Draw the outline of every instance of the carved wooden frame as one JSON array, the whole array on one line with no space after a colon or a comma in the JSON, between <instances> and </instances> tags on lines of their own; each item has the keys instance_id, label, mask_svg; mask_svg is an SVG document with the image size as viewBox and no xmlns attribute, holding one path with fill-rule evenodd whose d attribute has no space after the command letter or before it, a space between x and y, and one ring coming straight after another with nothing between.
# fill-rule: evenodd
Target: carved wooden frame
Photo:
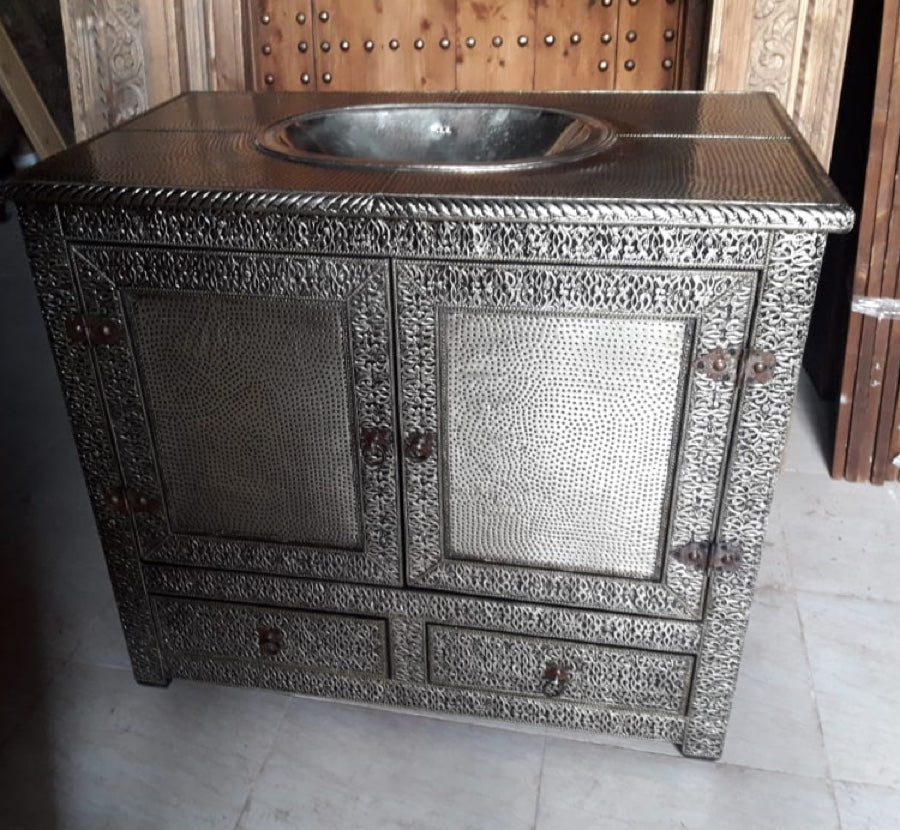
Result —
<instances>
[{"instance_id":1,"label":"carved wooden frame","mask_svg":"<svg viewBox=\"0 0 900 830\"><path fill-rule=\"evenodd\" d=\"M776 94L824 166L829 165L839 102L853 3L839 0L713 0L710 18L705 85L706 90L744 90L769 91Z\"/></svg>"},{"instance_id":2,"label":"carved wooden frame","mask_svg":"<svg viewBox=\"0 0 900 830\"><path fill-rule=\"evenodd\" d=\"M247 87L247 65L243 32L244 0L59 0L66 45L69 80L76 137L79 141L91 137L188 90L240 90Z\"/></svg>"}]
</instances>

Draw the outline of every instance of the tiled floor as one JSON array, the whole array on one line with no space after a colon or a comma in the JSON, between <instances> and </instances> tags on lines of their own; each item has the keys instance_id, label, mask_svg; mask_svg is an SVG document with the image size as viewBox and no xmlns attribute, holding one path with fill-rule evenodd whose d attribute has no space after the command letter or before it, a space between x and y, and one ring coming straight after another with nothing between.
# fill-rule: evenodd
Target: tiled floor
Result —
<instances>
[{"instance_id":1,"label":"tiled floor","mask_svg":"<svg viewBox=\"0 0 900 830\"><path fill-rule=\"evenodd\" d=\"M817 440L820 412L808 387L804 386L784 472L780 481L724 759L719 763L685 760L666 744L593 738L440 719L265 693L176 682L166 691L133 683L15 222L0 225L0 631L0 830L111 829L426 828L430 830L572 830L576 828L778 828L863 830L900 828L900 490L831 482Z\"/></svg>"}]
</instances>

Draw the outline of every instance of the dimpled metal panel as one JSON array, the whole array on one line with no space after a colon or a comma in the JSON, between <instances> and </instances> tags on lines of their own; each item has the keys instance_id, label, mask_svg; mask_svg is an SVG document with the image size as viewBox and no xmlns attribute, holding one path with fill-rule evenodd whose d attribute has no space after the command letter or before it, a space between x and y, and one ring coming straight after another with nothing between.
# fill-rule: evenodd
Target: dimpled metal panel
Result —
<instances>
[{"instance_id":1,"label":"dimpled metal panel","mask_svg":"<svg viewBox=\"0 0 900 830\"><path fill-rule=\"evenodd\" d=\"M330 671L382 678L387 674L385 621L338 615L289 611L269 608L154 597L153 604L165 652L206 656L219 656L238 659L256 659L266 663L290 664L319 671ZM276 629L281 635L277 654L262 654L260 647L260 631Z\"/></svg>"},{"instance_id":2,"label":"dimpled metal panel","mask_svg":"<svg viewBox=\"0 0 900 830\"><path fill-rule=\"evenodd\" d=\"M673 713L683 712L694 661L690 656L619 649L561 641L511 636L490 631L452 628L432 624L428 629L429 681L439 685L537 696L541 696L545 668L551 663L567 666L571 678L561 689L558 699L620 707L650 709Z\"/></svg>"},{"instance_id":3,"label":"dimpled metal panel","mask_svg":"<svg viewBox=\"0 0 900 830\"><path fill-rule=\"evenodd\" d=\"M685 319L643 319L443 309L439 317L441 396L446 463L442 478L448 557L649 578L658 570L683 393L687 349L693 329Z\"/></svg>"},{"instance_id":4,"label":"dimpled metal panel","mask_svg":"<svg viewBox=\"0 0 900 830\"><path fill-rule=\"evenodd\" d=\"M347 336L343 304L336 301L295 300L185 292L128 292L126 302L164 489L170 525L175 533L264 540L358 550L361 540L349 380L346 364Z\"/></svg>"}]
</instances>

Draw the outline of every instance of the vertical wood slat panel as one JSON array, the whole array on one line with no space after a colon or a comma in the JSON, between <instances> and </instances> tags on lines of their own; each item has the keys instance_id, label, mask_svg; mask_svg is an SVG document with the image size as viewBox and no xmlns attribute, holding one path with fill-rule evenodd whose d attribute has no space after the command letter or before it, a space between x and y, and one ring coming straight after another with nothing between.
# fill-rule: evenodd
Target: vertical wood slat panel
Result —
<instances>
[{"instance_id":1,"label":"vertical wood slat panel","mask_svg":"<svg viewBox=\"0 0 900 830\"><path fill-rule=\"evenodd\" d=\"M553 48L543 42L544 34L535 29L535 4L526 0L459 0L456 12L456 88L466 90L529 90L534 88L535 50ZM518 38L523 36L529 38L526 46L519 46ZM498 46L494 38L501 38Z\"/></svg>"},{"instance_id":2,"label":"vertical wood slat panel","mask_svg":"<svg viewBox=\"0 0 900 830\"><path fill-rule=\"evenodd\" d=\"M881 422L882 411L889 407L892 415L897 379L887 374L888 353L892 325L890 321L867 317L864 323L862 346L857 377L857 390L863 389L858 403L855 390L848 459L848 470L860 481L869 478L876 484L884 483L884 468L878 462L877 450L878 436L883 426ZM900 100L896 100L900 87L900 64L895 63L892 91L893 102L890 108L889 123L893 128L888 131L892 153L883 166L883 174L890 177L893 192L885 229L878 232L870 261L871 267L865 289L867 296L895 297L898 293L898 264L900 260L900 187L897 182L897 175L900 168Z\"/></svg>"},{"instance_id":3,"label":"vertical wood slat panel","mask_svg":"<svg viewBox=\"0 0 900 830\"><path fill-rule=\"evenodd\" d=\"M846 0L810 0L806 13L806 24L801 46L802 60L796 62L796 88L793 106L789 111L801 132L810 142L826 169L829 165L849 34L853 2Z\"/></svg>"},{"instance_id":4,"label":"vertical wood slat panel","mask_svg":"<svg viewBox=\"0 0 900 830\"><path fill-rule=\"evenodd\" d=\"M897 461L900 457L900 381L898 385L892 416L887 412L884 420L890 420L891 426L889 439L883 451L880 447L877 456L885 464L885 480L900 480L900 465ZM894 377L900 379L900 323L894 322L893 327L891 350L892 357L889 363L894 373Z\"/></svg>"},{"instance_id":5,"label":"vertical wood slat panel","mask_svg":"<svg viewBox=\"0 0 900 830\"><path fill-rule=\"evenodd\" d=\"M892 460L900 455L900 322L882 321L886 329L886 352L882 393L878 416L878 424L875 441L873 466L871 479L873 483L880 484L900 478L900 469ZM895 290L895 296L900 296L900 291Z\"/></svg>"},{"instance_id":6,"label":"vertical wood slat panel","mask_svg":"<svg viewBox=\"0 0 900 830\"><path fill-rule=\"evenodd\" d=\"M169 37L180 42L184 65L181 90L239 90L247 88L249 81L247 76L246 41L244 34L245 15L242 0L180 0L181 15L171 14L172 24Z\"/></svg>"},{"instance_id":7,"label":"vertical wood slat panel","mask_svg":"<svg viewBox=\"0 0 900 830\"><path fill-rule=\"evenodd\" d=\"M688 90L702 88L703 82L707 40L707 26L710 0L684 0L684 6L679 33L678 52L681 59L676 83L678 88Z\"/></svg>"},{"instance_id":8,"label":"vertical wood slat panel","mask_svg":"<svg viewBox=\"0 0 900 830\"><path fill-rule=\"evenodd\" d=\"M865 185L865 197L859 222L860 228L853 288L853 294L871 294L877 283L880 288L881 276L873 280L870 275L883 269L889 210L893 202L894 178L898 146L897 129L900 119L897 109L899 101L891 101L897 94L896 40L900 15L900 0L887 0L884 9L870 143ZM851 314L841 388L832 475L858 481L868 478L874 442L869 442L868 449L853 447L854 441L866 444L860 433L857 408L868 394L869 386L868 369L874 340L873 319Z\"/></svg>"},{"instance_id":9,"label":"vertical wood slat panel","mask_svg":"<svg viewBox=\"0 0 900 830\"><path fill-rule=\"evenodd\" d=\"M723 0L713 0L713 6L709 29L705 86L706 90L734 90L743 88L747 85L751 60L750 48L751 42L748 36L753 27L754 2L727 2Z\"/></svg>"},{"instance_id":10,"label":"vertical wood slat panel","mask_svg":"<svg viewBox=\"0 0 900 830\"><path fill-rule=\"evenodd\" d=\"M619 10L616 77L616 88L624 90L651 89L674 89L678 75L677 58L678 33L682 18L682 0L645 0L637 3L621 2Z\"/></svg>"},{"instance_id":11,"label":"vertical wood slat panel","mask_svg":"<svg viewBox=\"0 0 900 830\"><path fill-rule=\"evenodd\" d=\"M329 43L329 51L323 52L320 44L316 59L320 89L353 90L453 90L455 85L456 0L434 0L426 4L413 0L398 0L386 11L383 0L361 0L353 5L337 0L316 0L316 12L327 11L328 19L324 22L316 16L315 25L321 41ZM326 86L322 79L327 72L331 79ZM371 51L364 48L367 41L372 43ZM441 46L441 40L450 42L446 48Z\"/></svg>"},{"instance_id":12,"label":"vertical wood slat panel","mask_svg":"<svg viewBox=\"0 0 900 830\"><path fill-rule=\"evenodd\" d=\"M251 51L254 57L253 87L258 90L288 90L302 88L315 89L317 76L314 13L313 0L298 0L288 3L277 0L249 0L248 28L250 33Z\"/></svg>"},{"instance_id":13,"label":"vertical wood slat panel","mask_svg":"<svg viewBox=\"0 0 900 830\"><path fill-rule=\"evenodd\" d=\"M537 36L534 57L534 90L613 89L615 84L618 11L615 5L605 6L598 2L592 3L581 0L558 0L558 3L537 3L535 32ZM543 38L548 34L556 38L552 48L546 48Z\"/></svg>"}]
</instances>

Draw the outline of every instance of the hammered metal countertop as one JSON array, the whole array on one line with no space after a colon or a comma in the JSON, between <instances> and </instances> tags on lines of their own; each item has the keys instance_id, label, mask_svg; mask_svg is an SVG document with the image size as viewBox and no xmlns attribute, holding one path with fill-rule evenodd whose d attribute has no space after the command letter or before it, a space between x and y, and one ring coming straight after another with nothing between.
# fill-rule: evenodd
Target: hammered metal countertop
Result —
<instances>
[{"instance_id":1,"label":"hammered metal countertop","mask_svg":"<svg viewBox=\"0 0 900 830\"><path fill-rule=\"evenodd\" d=\"M789 208L792 215L810 209L802 225L845 231L852 223L852 214L773 95L762 93L301 93L200 93L187 93L119 127L66 150L28 170L3 189L16 200L97 201L114 195L116 203L127 203L130 197L159 201L177 190L180 202L195 196L195 204L225 194L267 194L267 206L288 204L303 193L306 205L327 196L347 204L348 197L372 200L501 200L540 204L596 205L603 203L735 205L751 208L759 224L759 210ZM514 172L454 172L326 168L268 157L252 146L257 133L272 122L299 113L360 103L437 101L514 103L566 109L611 121L619 131L618 141L604 153L581 162L549 168Z\"/></svg>"}]
</instances>

